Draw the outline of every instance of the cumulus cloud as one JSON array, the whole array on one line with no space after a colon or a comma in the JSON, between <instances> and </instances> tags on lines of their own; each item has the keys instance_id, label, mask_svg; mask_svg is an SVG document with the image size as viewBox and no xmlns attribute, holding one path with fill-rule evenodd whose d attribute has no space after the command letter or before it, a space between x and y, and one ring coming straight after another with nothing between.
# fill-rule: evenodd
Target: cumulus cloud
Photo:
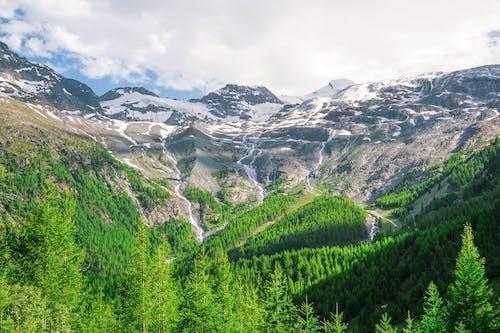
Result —
<instances>
[{"instance_id":1,"label":"cumulus cloud","mask_svg":"<svg viewBox=\"0 0 500 333\"><path fill-rule=\"evenodd\" d=\"M205 91L216 88L226 82L246 84L263 84L280 93L303 94L315 89L332 79L344 77L357 81L367 81L440 70L444 71L484 64L500 62L500 45L498 41L500 0L425 0L409 2L397 0L361 1L318 0L314 1L282 0L237 0L185 1L79 0L64 0L10 1L0 0L0 30L2 37L12 48L25 54L46 57L65 51L78 60L81 73L91 78L108 77L136 82L151 80L151 73L155 73L154 80L157 85L182 90L199 89Z\"/></svg>"}]
</instances>

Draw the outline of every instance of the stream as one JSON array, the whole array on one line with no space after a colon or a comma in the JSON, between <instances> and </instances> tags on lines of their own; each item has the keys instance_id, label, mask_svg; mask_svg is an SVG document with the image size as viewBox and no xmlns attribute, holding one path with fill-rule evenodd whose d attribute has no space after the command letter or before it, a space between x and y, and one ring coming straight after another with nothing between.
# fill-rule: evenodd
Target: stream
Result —
<instances>
[{"instance_id":1,"label":"stream","mask_svg":"<svg viewBox=\"0 0 500 333\"><path fill-rule=\"evenodd\" d=\"M176 174L177 182L174 188L174 194L180 199L185 202L188 210L189 221L196 235L197 240L201 243L205 237L204 231L200 224L196 220L193 215L192 209L192 204L182 193L180 189L182 182L182 175L177 165L177 161L163 148L165 156L173 163Z\"/></svg>"},{"instance_id":2,"label":"stream","mask_svg":"<svg viewBox=\"0 0 500 333\"><path fill-rule=\"evenodd\" d=\"M244 136L241 142L247 149L247 154L241 157L237 162L244 170L247 176L251 181L259 190L258 194L259 202L263 202L265 195L265 190L263 186L258 182L257 177L256 168L252 167L258 155L259 154L255 155L254 152L256 148L256 144L255 142L257 138L256 137L250 138L254 140L247 145L247 138L248 137ZM252 157L252 158L249 164L243 164L243 160Z\"/></svg>"}]
</instances>

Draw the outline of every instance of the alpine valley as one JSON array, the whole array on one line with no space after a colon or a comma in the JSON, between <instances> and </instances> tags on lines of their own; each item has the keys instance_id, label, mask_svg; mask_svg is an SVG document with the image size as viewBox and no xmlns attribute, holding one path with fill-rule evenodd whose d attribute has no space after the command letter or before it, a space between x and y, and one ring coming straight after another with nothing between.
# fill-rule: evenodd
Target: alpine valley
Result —
<instances>
[{"instance_id":1,"label":"alpine valley","mask_svg":"<svg viewBox=\"0 0 500 333\"><path fill-rule=\"evenodd\" d=\"M87 84L67 78L47 66L30 62L0 42L0 326L2 332L475 332L499 332L500 255L500 65L489 65L445 73L437 72L385 81L358 83L345 79L334 80L305 96L278 96L265 87L228 84L197 99L181 100L161 96L142 87L117 87L98 97Z\"/></svg>"}]
</instances>

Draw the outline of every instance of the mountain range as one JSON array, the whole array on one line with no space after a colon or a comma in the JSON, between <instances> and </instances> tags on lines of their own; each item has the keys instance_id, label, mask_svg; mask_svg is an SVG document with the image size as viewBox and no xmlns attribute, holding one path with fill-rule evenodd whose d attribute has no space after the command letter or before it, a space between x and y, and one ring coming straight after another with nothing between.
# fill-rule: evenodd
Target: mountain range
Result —
<instances>
[{"instance_id":1,"label":"mountain range","mask_svg":"<svg viewBox=\"0 0 500 333\"><path fill-rule=\"evenodd\" d=\"M239 203L251 200L261 201L277 182L286 190L299 186L320 185L335 193L346 194L361 203L369 203L382 194L398 186L411 174L417 181L433 164L448 158L453 152L480 147L499 135L500 65L490 65L448 73L432 73L386 81L356 84L346 79L332 81L326 86L308 95L295 98L292 105L265 87L229 84L198 99L180 100L162 97L142 87L125 87L113 89L98 97L86 84L62 76L46 66L32 63L10 51L5 44L0 44L0 95L25 102L42 116L49 111L55 124L62 122L66 131L83 134L99 142L117 158L139 170L147 177L162 178L166 174L173 179L178 170L181 174L183 188L193 186L215 194L224 189L230 202ZM146 152L162 148L178 163L179 170L171 167L169 158L152 159ZM183 215L189 215L186 206ZM226 177L217 177L223 172ZM182 199L179 206L185 206Z\"/></svg>"}]
</instances>

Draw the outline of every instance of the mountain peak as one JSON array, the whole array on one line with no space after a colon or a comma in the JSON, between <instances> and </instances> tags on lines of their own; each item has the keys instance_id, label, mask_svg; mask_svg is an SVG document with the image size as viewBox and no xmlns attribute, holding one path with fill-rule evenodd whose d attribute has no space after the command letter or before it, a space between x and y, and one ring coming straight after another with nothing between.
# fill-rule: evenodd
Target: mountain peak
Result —
<instances>
[{"instance_id":1,"label":"mountain peak","mask_svg":"<svg viewBox=\"0 0 500 333\"><path fill-rule=\"evenodd\" d=\"M112 89L108 91L99 97L100 102L101 101L106 101L115 99L120 97L126 94L137 93L141 94L142 95L146 95L155 97L159 97L158 95L143 87L136 86L134 87L121 87Z\"/></svg>"},{"instance_id":2,"label":"mountain peak","mask_svg":"<svg viewBox=\"0 0 500 333\"><path fill-rule=\"evenodd\" d=\"M304 96L305 99L309 99L319 97L330 97L334 95L340 91L346 88L355 84L356 83L348 79L342 78L340 79L336 79L331 81L325 86L311 93Z\"/></svg>"},{"instance_id":3,"label":"mountain peak","mask_svg":"<svg viewBox=\"0 0 500 333\"><path fill-rule=\"evenodd\" d=\"M204 96L201 99L191 100L195 102L200 102L206 105L211 112L218 117L235 116L246 117L249 111L255 106L266 104L272 104L277 106L275 109L281 108L283 102L265 86L251 86L229 83L223 87Z\"/></svg>"}]
</instances>

